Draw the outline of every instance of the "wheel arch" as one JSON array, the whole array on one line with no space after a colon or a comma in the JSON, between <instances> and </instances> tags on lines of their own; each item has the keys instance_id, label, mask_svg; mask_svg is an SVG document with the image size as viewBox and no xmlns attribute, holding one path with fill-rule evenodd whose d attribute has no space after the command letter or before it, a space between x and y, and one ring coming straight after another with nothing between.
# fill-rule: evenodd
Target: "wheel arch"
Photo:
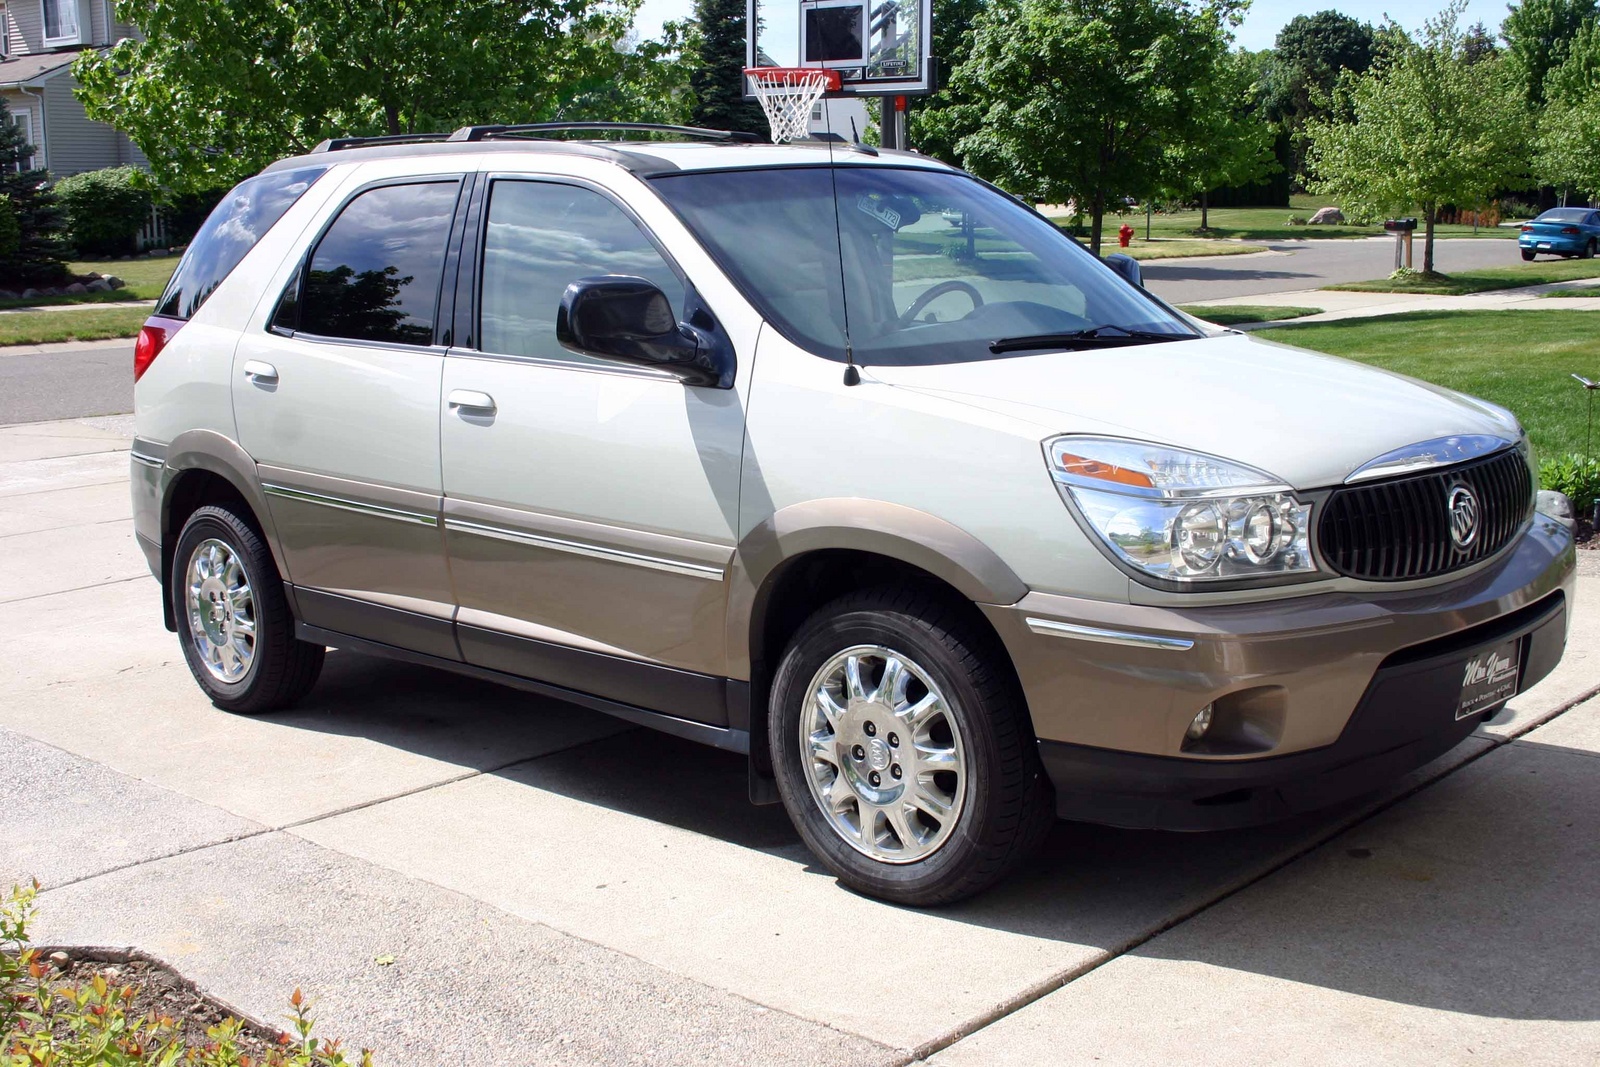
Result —
<instances>
[{"instance_id":1,"label":"wheel arch","mask_svg":"<svg viewBox=\"0 0 1600 1067\"><path fill-rule=\"evenodd\" d=\"M169 445L166 460L167 475L162 495L160 518L161 548L161 574L164 623L170 631L176 628L168 587L177 538L189 516L206 505L226 505L241 509L240 517L253 525L268 546L280 575L287 579L288 573L264 494L260 487L253 459L236 443L216 431L198 430L182 434ZM292 596L292 588L286 585L292 610L298 615Z\"/></svg>"},{"instance_id":2,"label":"wheel arch","mask_svg":"<svg viewBox=\"0 0 1600 1067\"><path fill-rule=\"evenodd\" d=\"M1013 604L1028 593L1025 583L990 549L971 534L938 517L905 506L858 499L826 499L782 508L744 538L734 558L728 617L729 672L749 678L751 753L753 770L765 778L771 773L766 744L766 712L771 679L783 647L805 618L823 604L852 589L881 584L915 584L931 590L969 614L1002 652L1005 646L978 604ZM1004 669L1015 674L1007 656Z\"/></svg>"}]
</instances>

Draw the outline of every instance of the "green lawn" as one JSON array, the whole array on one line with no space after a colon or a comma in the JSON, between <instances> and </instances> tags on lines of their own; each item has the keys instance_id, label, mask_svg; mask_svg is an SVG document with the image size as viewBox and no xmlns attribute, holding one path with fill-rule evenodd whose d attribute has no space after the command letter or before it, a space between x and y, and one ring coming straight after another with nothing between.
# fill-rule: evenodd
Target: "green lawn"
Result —
<instances>
[{"instance_id":1,"label":"green lawn","mask_svg":"<svg viewBox=\"0 0 1600 1067\"><path fill-rule=\"evenodd\" d=\"M1599 321L1591 311L1515 311L1425 312L1266 328L1255 335L1376 365L1493 401L1514 411L1525 425L1540 457L1579 451L1583 448L1587 398L1570 373L1600 379L1600 348L1594 341Z\"/></svg>"},{"instance_id":2,"label":"green lawn","mask_svg":"<svg viewBox=\"0 0 1600 1067\"><path fill-rule=\"evenodd\" d=\"M1166 238L1156 238L1148 242L1138 237L1127 249L1118 247L1114 236L1102 246L1102 254L1123 253L1128 254L1139 260L1171 259L1207 256L1223 256L1247 254L1268 251L1266 246L1229 241L1189 240Z\"/></svg>"},{"instance_id":3,"label":"green lawn","mask_svg":"<svg viewBox=\"0 0 1600 1067\"><path fill-rule=\"evenodd\" d=\"M1247 323L1271 322L1298 318L1322 313L1322 308L1295 306L1216 305L1204 306L1180 306L1181 310L1216 325L1229 326Z\"/></svg>"},{"instance_id":4,"label":"green lawn","mask_svg":"<svg viewBox=\"0 0 1600 1067\"><path fill-rule=\"evenodd\" d=\"M1600 277L1600 259L1522 262L1506 266L1463 271L1448 275L1425 276L1419 273L1397 279L1384 278L1371 281L1330 285L1324 289L1345 291L1408 293L1435 295L1458 295L1544 284L1577 279Z\"/></svg>"},{"instance_id":5,"label":"green lawn","mask_svg":"<svg viewBox=\"0 0 1600 1067\"><path fill-rule=\"evenodd\" d=\"M1208 212L1210 229L1199 230L1201 214L1198 209L1153 215L1150 222L1150 236L1173 238L1228 238L1250 240L1285 240L1315 238L1361 238L1385 234L1380 224L1365 226L1290 226L1287 221L1292 215L1309 219L1320 207L1329 206L1329 202L1302 194L1291 197L1291 206L1213 208ZM1513 238L1520 232L1514 227L1480 228L1475 235L1472 226L1440 225L1435 232L1440 237L1468 237ZM1140 239L1146 234L1146 218L1141 211L1121 216L1107 216L1105 226L1113 242L1116 229L1125 221L1132 225Z\"/></svg>"},{"instance_id":6,"label":"green lawn","mask_svg":"<svg viewBox=\"0 0 1600 1067\"><path fill-rule=\"evenodd\" d=\"M41 298L29 301L0 301L0 308L28 306L50 306L66 304L121 302L136 300L155 300L160 296L179 261L177 255L159 258L118 261L81 261L68 263L69 270L77 276L92 272L120 277L127 284L125 288L108 292Z\"/></svg>"},{"instance_id":7,"label":"green lawn","mask_svg":"<svg viewBox=\"0 0 1600 1067\"><path fill-rule=\"evenodd\" d=\"M0 346L134 337L149 314L148 308L109 308L60 311L20 312L0 315Z\"/></svg>"},{"instance_id":8,"label":"green lawn","mask_svg":"<svg viewBox=\"0 0 1600 1067\"><path fill-rule=\"evenodd\" d=\"M1576 288L1556 290L1542 294L1543 298L1590 299L1600 297L1600 286L1586 286Z\"/></svg>"}]
</instances>

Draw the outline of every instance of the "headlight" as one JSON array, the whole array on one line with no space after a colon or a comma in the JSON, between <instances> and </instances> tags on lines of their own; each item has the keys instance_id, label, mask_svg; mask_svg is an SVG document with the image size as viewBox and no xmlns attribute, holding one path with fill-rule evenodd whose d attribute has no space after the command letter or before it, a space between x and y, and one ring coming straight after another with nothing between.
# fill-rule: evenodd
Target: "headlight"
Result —
<instances>
[{"instance_id":1,"label":"headlight","mask_svg":"<svg viewBox=\"0 0 1600 1067\"><path fill-rule=\"evenodd\" d=\"M1120 439L1066 436L1044 442L1050 468L1061 493L1119 558L1151 577L1188 583L1316 573L1309 543L1312 507L1296 499L1291 488L1265 472L1216 457L1155 444Z\"/></svg>"}]
</instances>

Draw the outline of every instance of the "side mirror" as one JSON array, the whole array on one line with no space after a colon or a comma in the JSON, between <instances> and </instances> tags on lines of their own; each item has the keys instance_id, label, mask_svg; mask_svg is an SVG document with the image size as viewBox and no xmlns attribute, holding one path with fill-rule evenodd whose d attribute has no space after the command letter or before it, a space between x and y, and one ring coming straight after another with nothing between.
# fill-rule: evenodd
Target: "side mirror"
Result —
<instances>
[{"instance_id":1,"label":"side mirror","mask_svg":"<svg viewBox=\"0 0 1600 1067\"><path fill-rule=\"evenodd\" d=\"M725 387L720 348L706 330L694 325L677 323L667 296L649 280L632 276L612 275L577 279L566 288L556 318L557 341L570 350L608 360L660 368L681 377L687 384ZM698 308L691 320L704 316L709 322L709 314Z\"/></svg>"},{"instance_id":2,"label":"side mirror","mask_svg":"<svg viewBox=\"0 0 1600 1067\"><path fill-rule=\"evenodd\" d=\"M1137 287L1143 288L1142 271L1138 261L1129 255L1121 253L1116 253L1103 257L1103 262L1121 276L1124 280Z\"/></svg>"}]
</instances>

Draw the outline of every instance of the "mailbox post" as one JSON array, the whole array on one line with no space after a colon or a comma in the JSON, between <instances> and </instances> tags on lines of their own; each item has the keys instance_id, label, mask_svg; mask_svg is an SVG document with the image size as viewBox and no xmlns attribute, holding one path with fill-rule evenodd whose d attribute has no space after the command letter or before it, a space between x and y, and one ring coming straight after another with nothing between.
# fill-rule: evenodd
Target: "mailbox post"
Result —
<instances>
[{"instance_id":1,"label":"mailbox post","mask_svg":"<svg viewBox=\"0 0 1600 1067\"><path fill-rule=\"evenodd\" d=\"M1395 234L1396 240L1394 269L1398 271L1403 266L1410 270L1413 265L1413 235L1419 222L1416 217L1385 219L1384 229Z\"/></svg>"}]
</instances>

